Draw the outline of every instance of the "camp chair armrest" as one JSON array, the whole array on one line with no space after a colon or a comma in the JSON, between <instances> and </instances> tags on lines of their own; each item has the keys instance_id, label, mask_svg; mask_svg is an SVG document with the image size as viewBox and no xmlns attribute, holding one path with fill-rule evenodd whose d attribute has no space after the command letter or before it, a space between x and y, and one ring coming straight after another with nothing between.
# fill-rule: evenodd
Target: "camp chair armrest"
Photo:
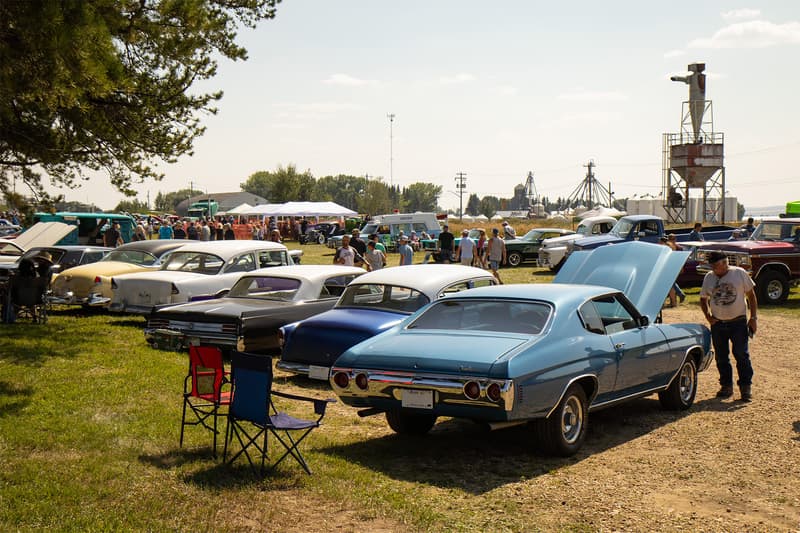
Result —
<instances>
[{"instance_id":1,"label":"camp chair armrest","mask_svg":"<svg viewBox=\"0 0 800 533\"><path fill-rule=\"evenodd\" d=\"M320 415L324 415L328 403L334 403L337 401L331 398L325 399L320 399L301 396L293 394L276 391L273 388L272 395L288 399L302 401L313 402L315 414Z\"/></svg>"}]
</instances>

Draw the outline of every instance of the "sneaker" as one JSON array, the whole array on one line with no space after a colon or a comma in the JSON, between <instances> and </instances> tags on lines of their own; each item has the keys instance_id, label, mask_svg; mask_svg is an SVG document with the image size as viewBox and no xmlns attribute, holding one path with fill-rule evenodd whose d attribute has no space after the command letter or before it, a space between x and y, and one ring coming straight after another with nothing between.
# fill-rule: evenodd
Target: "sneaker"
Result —
<instances>
[{"instance_id":1,"label":"sneaker","mask_svg":"<svg viewBox=\"0 0 800 533\"><path fill-rule=\"evenodd\" d=\"M685 301L686 297L686 295L684 294L680 294L679 296L678 294L679 302L682 303Z\"/></svg>"},{"instance_id":2,"label":"sneaker","mask_svg":"<svg viewBox=\"0 0 800 533\"><path fill-rule=\"evenodd\" d=\"M717 392L716 397L721 398L728 398L732 396L733 394L733 387L730 385L723 385L725 386L721 386L720 390Z\"/></svg>"},{"instance_id":3,"label":"sneaker","mask_svg":"<svg viewBox=\"0 0 800 533\"><path fill-rule=\"evenodd\" d=\"M751 401L752 399L751 386L749 385L745 385L747 386L740 386L740 392L741 400L747 402Z\"/></svg>"}]
</instances>

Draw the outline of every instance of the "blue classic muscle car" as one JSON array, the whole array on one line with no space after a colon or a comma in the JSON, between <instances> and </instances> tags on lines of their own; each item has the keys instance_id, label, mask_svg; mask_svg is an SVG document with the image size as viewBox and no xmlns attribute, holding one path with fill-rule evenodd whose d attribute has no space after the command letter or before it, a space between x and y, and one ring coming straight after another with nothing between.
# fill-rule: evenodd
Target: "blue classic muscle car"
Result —
<instances>
[{"instance_id":1,"label":"blue classic muscle car","mask_svg":"<svg viewBox=\"0 0 800 533\"><path fill-rule=\"evenodd\" d=\"M399 433L422 434L430 430L439 416L460 417L488 423L492 429L531 421L542 447L553 454L572 455L583 445L591 411L657 392L663 406L670 409L688 409L694 402L698 372L707 369L712 357L709 331L704 325L656 323L666 296L686 258L686 253L671 251L668 247L634 242L572 254L552 284L508 285L478 288L453 294L431 304L390 329L345 351L331 368L330 383L345 404L362 409L361 416L384 413L391 428Z\"/></svg>"},{"instance_id":2,"label":"blue classic muscle car","mask_svg":"<svg viewBox=\"0 0 800 533\"><path fill-rule=\"evenodd\" d=\"M476 287L492 285L496 282L490 273L481 269L458 265L417 264L383 269L364 274L349 284L333 309L304 320L281 327L279 340L282 344L281 358L276 367L292 372L306 374L313 379L328 380L330 367L342 352L360 342L392 327L428 303L449 294Z\"/></svg>"}]
</instances>

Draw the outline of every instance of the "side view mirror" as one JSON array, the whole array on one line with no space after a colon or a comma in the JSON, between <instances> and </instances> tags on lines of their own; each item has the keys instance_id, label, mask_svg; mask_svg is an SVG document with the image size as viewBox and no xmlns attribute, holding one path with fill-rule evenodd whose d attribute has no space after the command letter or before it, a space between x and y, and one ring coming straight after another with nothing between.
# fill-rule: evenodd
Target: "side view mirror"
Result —
<instances>
[{"instance_id":1,"label":"side view mirror","mask_svg":"<svg viewBox=\"0 0 800 533\"><path fill-rule=\"evenodd\" d=\"M649 325L649 318L646 316L640 316L638 322L639 327L645 327Z\"/></svg>"}]
</instances>

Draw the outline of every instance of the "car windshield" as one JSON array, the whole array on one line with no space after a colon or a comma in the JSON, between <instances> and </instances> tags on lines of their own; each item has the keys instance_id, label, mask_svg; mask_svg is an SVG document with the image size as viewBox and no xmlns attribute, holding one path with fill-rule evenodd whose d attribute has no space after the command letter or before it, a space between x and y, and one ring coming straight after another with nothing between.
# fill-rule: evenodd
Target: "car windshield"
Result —
<instances>
[{"instance_id":1,"label":"car windshield","mask_svg":"<svg viewBox=\"0 0 800 533\"><path fill-rule=\"evenodd\" d=\"M249 276L241 279L232 287L227 297L230 298L248 298L265 300L292 301L295 297L301 285L300 280L266 276L250 277Z\"/></svg>"},{"instance_id":2,"label":"car windshield","mask_svg":"<svg viewBox=\"0 0 800 533\"><path fill-rule=\"evenodd\" d=\"M576 233L583 235L588 235L591 227L583 223L580 223L576 230Z\"/></svg>"},{"instance_id":3,"label":"car windshield","mask_svg":"<svg viewBox=\"0 0 800 533\"><path fill-rule=\"evenodd\" d=\"M628 236L634 224L631 221L620 219L613 227L610 233L616 236L624 238Z\"/></svg>"},{"instance_id":4,"label":"car windshield","mask_svg":"<svg viewBox=\"0 0 800 533\"><path fill-rule=\"evenodd\" d=\"M462 330L517 333L532 335L539 335L548 321L551 311L550 305L542 302L512 301L502 301L478 299L462 299L452 300L444 299L430 307L408 326L408 329L423 329L457 331Z\"/></svg>"},{"instance_id":5,"label":"car windshield","mask_svg":"<svg viewBox=\"0 0 800 533\"><path fill-rule=\"evenodd\" d=\"M800 224L787 222L762 222L756 229L750 239L755 240L800 240Z\"/></svg>"},{"instance_id":6,"label":"car windshield","mask_svg":"<svg viewBox=\"0 0 800 533\"><path fill-rule=\"evenodd\" d=\"M22 250L17 246L8 242L0 243L0 255L17 256L22 255Z\"/></svg>"},{"instance_id":7,"label":"car windshield","mask_svg":"<svg viewBox=\"0 0 800 533\"><path fill-rule=\"evenodd\" d=\"M115 261L134 264L144 266L149 266L154 264L158 260L152 253L136 250L114 250L104 257L102 261Z\"/></svg>"},{"instance_id":8,"label":"car windshield","mask_svg":"<svg viewBox=\"0 0 800 533\"><path fill-rule=\"evenodd\" d=\"M532 241L539 240L541 237L541 231L540 231L536 229L533 229L529 231L522 237L522 240L528 241Z\"/></svg>"},{"instance_id":9,"label":"car windshield","mask_svg":"<svg viewBox=\"0 0 800 533\"><path fill-rule=\"evenodd\" d=\"M167 261L161 266L161 270L197 273L200 274L213 275L218 273L224 265L223 259L216 255L208 253L194 252L187 251L185 252L177 251L171 255Z\"/></svg>"},{"instance_id":10,"label":"car windshield","mask_svg":"<svg viewBox=\"0 0 800 533\"><path fill-rule=\"evenodd\" d=\"M412 313L429 303L428 297L419 291L407 287L379 284L355 284L347 287L335 307L359 307L384 310L395 312Z\"/></svg>"}]
</instances>

